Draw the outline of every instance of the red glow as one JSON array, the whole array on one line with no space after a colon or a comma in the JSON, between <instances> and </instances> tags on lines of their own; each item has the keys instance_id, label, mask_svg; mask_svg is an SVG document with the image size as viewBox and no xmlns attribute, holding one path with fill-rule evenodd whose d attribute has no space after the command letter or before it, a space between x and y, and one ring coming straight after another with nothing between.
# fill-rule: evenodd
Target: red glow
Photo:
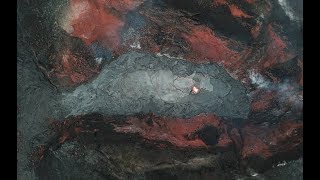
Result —
<instances>
[{"instance_id":1,"label":"red glow","mask_svg":"<svg viewBox=\"0 0 320 180\"><path fill-rule=\"evenodd\" d=\"M227 46L227 42L224 41L216 36L215 35L213 31L207 27L201 26L193 26L190 34L183 34L184 39L191 45L192 51L189 58L195 60L202 60L200 59L218 62L220 62L226 65L233 65L237 64L236 62L240 60L240 55L239 53L229 49Z\"/></svg>"},{"instance_id":2,"label":"red glow","mask_svg":"<svg viewBox=\"0 0 320 180\"><path fill-rule=\"evenodd\" d=\"M59 143L62 144L69 138L69 134L70 133L66 132L59 138Z\"/></svg>"},{"instance_id":3,"label":"red glow","mask_svg":"<svg viewBox=\"0 0 320 180\"><path fill-rule=\"evenodd\" d=\"M278 126L273 128L267 127L261 127L250 124L241 129L242 135L244 140L243 141L242 157L245 158L255 155L258 155L264 158L268 158L281 152L289 152L295 149L299 145L303 142L302 134L297 133L302 130L303 126L303 121L296 122L288 121L282 121Z\"/></svg>"},{"instance_id":4,"label":"red glow","mask_svg":"<svg viewBox=\"0 0 320 180\"><path fill-rule=\"evenodd\" d=\"M269 38L269 44L267 48L266 55L263 60L262 62L264 62L263 66L264 68L268 68L276 64L285 62L290 59L294 57L293 56L290 52L289 54L286 43L280 38L278 34L275 33L271 24L269 24L267 29Z\"/></svg>"},{"instance_id":5,"label":"red glow","mask_svg":"<svg viewBox=\"0 0 320 180\"><path fill-rule=\"evenodd\" d=\"M98 73L98 66L96 65L91 65L87 60L80 57L77 58L70 50L65 50L56 58L56 62L54 64L54 69L49 75L49 76L57 79L60 84L60 85L65 86L72 87L80 84L90 79L96 74Z\"/></svg>"},{"instance_id":6,"label":"red glow","mask_svg":"<svg viewBox=\"0 0 320 180\"><path fill-rule=\"evenodd\" d=\"M142 3L144 1L138 0L127 0L123 1L111 0L70 0L70 6L67 13L65 25L64 29L69 29L69 33L73 36L78 37L88 44L98 40L102 41L105 46L114 50L116 50L120 45L120 37L119 33L124 25L124 23L120 15L128 12L128 11L133 9Z\"/></svg>"},{"instance_id":7,"label":"red glow","mask_svg":"<svg viewBox=\"0 0 320 180\"><path fill-rule=\"evenodd\" d=\"M192 134L203 127L207 125L211 125L220 129L225 130L225 125L223 125L219 118L211 114L203 114L196 116L189 119L173 118L163 117L158 117L152 118L152 125L146 123L146 119L131 118L127 121L127 125L120 127L115 127L115 131L125 133L137 133L144 137L145 139L159 141L166 141L178 147L206 147L206 145L201 139L197 138L190 138ZM226 147L232 143L231 139L226 132L222 133L217 146Z\"/></svg>"},{"instance_id":8,"label":"red glow","mask_svg":"<svg viewBox=\"0 0 320 180\"><path fill-rule=\"evenodd\" d=\"M39 146L35 148L32 152L30 158L30 162L31 160L32 165L36 165L43 159L46 149L45 145L39 145Z\"/></svg>"},{"instance_id":9,"label":"red glow","mask_svg":"<svg viewBox=\"0 0 320 180\"><path fill-rule=\"evenodd\" d=\"M259 24L258 24L252 28L250 32L253 38L257 38L259 36L262 26Z\"/></svg>"},{"instance_id":10,"label":"red glow","mask_svg":"<svg viewBox=\"0 0 320 180\"><path fill-rule=\"evenodd\" d=\"M232 16L242 18L252 18L252 16L250 16L243 12L240 8L233 4L231 5L229 5L230 13L231 11Z\"/></svg>"},{"instance_id":11,"label":"red glow","mask_svg":"<svg viewBox=\"0 0 320 180\"><path fill-rule=\"evenodd\" d=\"M86 3L86 9L79 14L82 15L77 18L71 19L71 25L74 30L71 34L82 39L85 43L89 44L98 39L102 39L106 46L110 48L115 48L120 45L120 40L118 32L120 31L124 24L119 18L115 16L111 13L104 10L104 3L101 1L71 0L71 9L79 6L79 3Z\"/></svg>"},{"instance_id":12,"label":"red glow","mask_svg":"<svg viewBox=\"0 0 320 180\"><path fill-rule=\"evenodd\" d=\"M263 111L269 108L271 104L276 97L276 93L275 91L259 90L253 95L253 100L251 104L251 110L254 112Z\"/></svg>"}]
</instances>

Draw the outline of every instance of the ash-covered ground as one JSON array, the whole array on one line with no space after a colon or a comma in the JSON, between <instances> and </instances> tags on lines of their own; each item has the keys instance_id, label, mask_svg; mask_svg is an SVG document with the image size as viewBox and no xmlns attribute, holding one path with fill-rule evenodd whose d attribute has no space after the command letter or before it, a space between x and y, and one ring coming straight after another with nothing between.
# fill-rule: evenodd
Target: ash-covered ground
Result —
<instances>
[{"instance_id":1,"label":"ash-covered ground","mask_svg":"<svg viewBox=\"0 0 320 180\"><path fill-rule=\"evenodd\" d=\"M20 0L17 7L17 160L17 179L225 179L302 179L303 167L303 31L302 0L295 1L291 0L185 0L59 0L55 1L33 0Z\"/></svg>"}]
</instances>

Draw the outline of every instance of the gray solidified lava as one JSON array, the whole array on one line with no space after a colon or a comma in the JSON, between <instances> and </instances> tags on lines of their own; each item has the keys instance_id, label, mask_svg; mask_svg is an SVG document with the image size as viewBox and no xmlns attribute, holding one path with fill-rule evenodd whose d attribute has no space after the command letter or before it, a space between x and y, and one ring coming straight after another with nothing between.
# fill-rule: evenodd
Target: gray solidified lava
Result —
<instances>
[{"instance_id":1,"label":"gray solidified lava","mask_svg":"<svg viewBox=\"0 0 320 180\"><path fill-rule=\"evenodd\" d=\"M131 52L121 56L115 61L105 67L96 79L89 83L81 85L72 92L63 94L62 103L69 115L78 115L96 112L107 115L127 115L152 112L157 115L161 115L179 117L191 117L203 113L213 113L219 116L229 118L247 118L249 111L249 101L245 89L240 82L232 78L221 66L212 63L208 64L196 64L183 60L135 52ZM194 94L190 93L193 86L200 88L199 94Z\"/></svg>"}]
</instances>

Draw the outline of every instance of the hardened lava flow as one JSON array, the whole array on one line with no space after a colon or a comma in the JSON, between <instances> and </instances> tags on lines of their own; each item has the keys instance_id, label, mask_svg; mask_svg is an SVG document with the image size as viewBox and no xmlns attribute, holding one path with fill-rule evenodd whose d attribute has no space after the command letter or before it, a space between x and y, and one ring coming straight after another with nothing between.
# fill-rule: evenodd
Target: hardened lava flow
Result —
<instances>
[{"instance_id":1,"label":"hardened lava flow","mask_svg":"<svg viewBox=\"0 0 320 180\"><path fill-rule=\"evenodd\" d=\"M303 145L303 14L302 0L121 0L59 0L54 1L28 0L17 3L17 179L213 179L302 179Z\"/></svg>"}]
</instances>

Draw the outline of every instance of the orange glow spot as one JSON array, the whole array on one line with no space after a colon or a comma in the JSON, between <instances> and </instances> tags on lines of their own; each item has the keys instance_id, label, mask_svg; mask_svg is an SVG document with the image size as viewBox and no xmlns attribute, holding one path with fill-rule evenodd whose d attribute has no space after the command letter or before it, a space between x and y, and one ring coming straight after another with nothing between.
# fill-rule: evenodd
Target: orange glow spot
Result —
<instances>
[{"instance_id":1,"label":"orange glow spot","mask_svg":"<svg viewBox=\"0 0 320 180\"><path fill-rule=\"evenodd\" d=\"M200 90L200 89L195 86L193 86L192 88L192 92L191 90L192 94L198 94Z\"/></svg>"}]
</instances>

